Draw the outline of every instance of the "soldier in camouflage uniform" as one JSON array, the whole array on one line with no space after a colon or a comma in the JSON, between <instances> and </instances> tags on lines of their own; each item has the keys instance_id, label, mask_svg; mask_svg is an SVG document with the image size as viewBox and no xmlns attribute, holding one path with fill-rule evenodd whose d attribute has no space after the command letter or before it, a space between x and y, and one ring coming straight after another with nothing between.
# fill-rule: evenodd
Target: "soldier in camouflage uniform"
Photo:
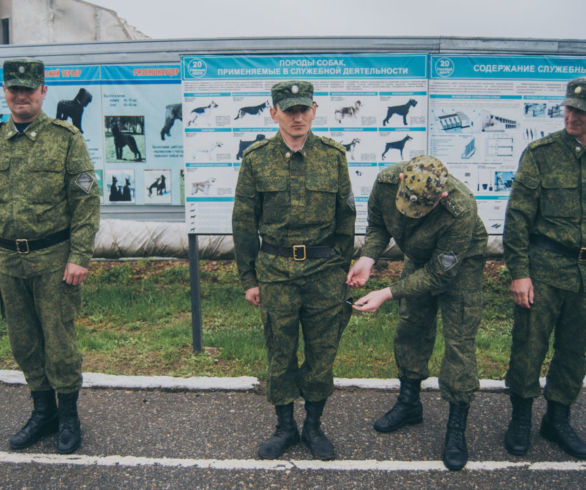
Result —
<instances>
[{"instance_id":1,"label":"soldier in camouflage uniform","mask_svg":"<svg viewBox=\"0 0 586 490\"><path fill-rule=\"evenodd\" d=\"M344 282L353 251L355 211L344 148L333 140L317 137L309 130L316 113L312 84L301 80L277 83L272 89L273 106L270 110L273 120L279 124L279 132L272 138L255 143L244 154L236 189L232 224L237 266L247 301L256 306L260 306L268 355L267 398L275 407L278 420L276 433L261 445L258 454L263 459L276 459L289 447L300 440L293 414L294 401L301 395L305 400L306 417L301 438L310 448L314 457L325 460L334 459L335 449L320 428L320 419L326 400L333 391L333 365L341 335L350 317L351 308L345 301L348 289ZM300 367L297 358L299 323L302 327L306 359Z\"/></svg>"},{"instance_id":2,"label":"soldier in camouflage uniform","mask_svg":"<svg viewBox=\"0 0 586 490\"><path fill-rule=\"evenodd\" d=\"M548 371L544 393L547 403L547 411L541 423L540 433L544 438L558 443L563 450L577 458L586 459L586 445L569 424L570 406L579 395L586 370L585 358L586 342L586 218L586 76L568 82L564 115L565 128L530 144L522 155L509 200L503 240L506 263L512 275L511 290L515 304L511 357L506 380L512 404L512 419L505 436L505 447L514 455L524 455L530 446L532 402L541 392L539 380L540 371L547 352L552 331L555 336L553 357Z\"/></svg>"},{"instance_id":3,"label":"soldier in camouflage uniform","mask_svg":"<svg viewBox=\"0 0 586 490\"><path fill-rule=\"evenodd\" d=\"M64 121L50 119L41 109L48 89L44 83L44 66L41 61L32 59L12 59L4 62L4 94L11 113L11 119L0 128L0 290L4 303L10 341L14 357L22 370L32 393L34 409L26 425L10 439L10 449L24 449L44 436L58 431L57 450L61 453L71 453L79 447L81 439L80 424L77 412L77 398L81 383L81 358L75 339L74 316L81 304L80 285L87 275L89 260L92 256L94 236L99 226L99 197L93 166L80 131ZM54 398L57 391L58 407Z\"/></svg>"},{"instance_id":4,"label":"soldier in camouflage uniform","mask_svg":"<svg viewBox=\"0 0 586 490\"><path fill-rule=\"evenodd\" d=\"M392 237L405 255L405 261L401 279L389 287L372 292L355 302L353 308L363 312L375 312L385 300L400 300L400 315L394 342L394 351L401 384L399 396L393 408L375 422L374 427L378 432L392 432L403 426L422 422L422 407L419 395L421 380L429 376L428 363L435 342L437 311L441 308L445 343L445 352L439 377L441 395L451 404L444 447L444 463L450 470L459 470L465 466L468 456L464 432L470 403L479 385L475 352L475 338L481 318L482 302L482 276L487 244L487 233L478 215L474 197L465 185L450 175L442 162L431 156L418 156L409 162L390 166L378 174L369 199L368 225L362 256L351 269L346 282L353 287L362 286L367 282L376 259L381 255Z\"/></svg>"}]
</instances>

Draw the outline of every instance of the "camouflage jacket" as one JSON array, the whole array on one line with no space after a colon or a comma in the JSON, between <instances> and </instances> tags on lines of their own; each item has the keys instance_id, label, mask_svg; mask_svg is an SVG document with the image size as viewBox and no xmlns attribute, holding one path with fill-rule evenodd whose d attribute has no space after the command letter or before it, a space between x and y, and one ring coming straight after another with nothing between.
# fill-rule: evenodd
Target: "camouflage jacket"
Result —
<instances>
[{"instance_id":1,"label":"camouflage jacket","mask_svg":"<svg viewBox=\"0 0 586 490\"><path fill-rule=\"evenodd\" d=\"M0 128L0 237L7 239L38 239L68 228L71 234L71 240L26 254L22 254L0 247L0 272L18 277L29 277L38 273L63 267L66 261L87 267L93 252L94 237L99 225L99 193L94 171L84 140L78 129L66 122L50 118L42 112L26 129L24 134L18 134L10 120Z\"/></svg>"},{"instance_id":2,"label":"camouflage jacket","mask_svg":"<svg viewBox=\"0 0 586 490\"><path fill-rule=\"evenodd\" d=\"M400 181L399 175L406 163L401 163L388 167L379 173L370 195L368 203L368 225L362 255L376 259L383 253L392 237L405 256L415 264L417 270L390 286L394 299L446 289L456 276L463 260L469 257L486 255L487 233L481 220L478 216L475 198L465 185L450 175L447 187L448 196L426 216L416 219L406 217L397 210L395 201Z\"/></svg>"},{"instance_id":3,"label":"camouflage jacket","mask_svg":"<svg viewBox=\"0 0 586 490\"><path fill-rule=\"evenodd\" d=\"M578 249L586 246L586 148L563 130L531 143L524 151L513 184L507 210L503 240L505 261L514 279L531 277L561 289L577 292L586 284L586 261L582 262L530 244L530 235L541 235L567 247Z\"/></svg>"},{"instance_id":4,"label":"camouflage jacket","mask_svg":"<svg viewBox=\"0 0 586 490\"><path fill-rule=\"evenodd\" d=\"M255 143L245 151L237 183L232 221L236 260L241 281L245 290L258 285L258 281L283 281L299 276L306 276L336 265L349 266L353 249L354 237L355 209L344 148L332 140L315 136L310 132L302 149L293 153L278 133L272 138ZM271 245L288 246L300 244L317 245L327 241L333 241L334 257L301 261L259 252L259 236Z\"/></svg>"}]
</instances>

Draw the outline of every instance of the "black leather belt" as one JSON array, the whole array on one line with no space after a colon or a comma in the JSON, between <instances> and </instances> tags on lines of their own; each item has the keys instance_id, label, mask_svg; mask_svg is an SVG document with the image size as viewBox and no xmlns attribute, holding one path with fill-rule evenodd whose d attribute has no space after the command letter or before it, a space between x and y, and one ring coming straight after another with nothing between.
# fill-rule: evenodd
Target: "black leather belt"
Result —
<instances>
[{"instance_id":1,"label":"black leather belt","mask_svg":"<svg viewBox=\"0 0 586 490\"><path fill-rule=\"evenodd\" d=\"M333 256L333 251L330 245L322 245L310 246L302 244L303 245L296 245L285 247L273 245L263 241L261 246L261 250L270 254L286 257L291 257L297 261L302 261L307 259L320 258L327 258Z\"/></svg>"},{"instance_id":2,"label":"black leather belt","mask_svg":"<svg viewBox=\"0 0 586 490\"><path fill-rule=\"evenodd\" d=\"M586 262L586 247L580 248L568 247L557 242L543 235L532 235L530 240L531 244L535 245L550 251L554 252L571 259L576 259L580 262Z\"/></svg>"},{"instance_id":3,"label":"black leather belt","mask_svg":"<svg viewBox=\"0 0 586 490\"><path fill-rule=\"evenodd\" d=\"M15 251L20 254L27 254L33 251L43 249L67 240L70 236L70 232L69 228L64 230L60 231L39 239L18 239L12 240L0 238L0 247L10 250Z\"/></svg>"}]
</instances>

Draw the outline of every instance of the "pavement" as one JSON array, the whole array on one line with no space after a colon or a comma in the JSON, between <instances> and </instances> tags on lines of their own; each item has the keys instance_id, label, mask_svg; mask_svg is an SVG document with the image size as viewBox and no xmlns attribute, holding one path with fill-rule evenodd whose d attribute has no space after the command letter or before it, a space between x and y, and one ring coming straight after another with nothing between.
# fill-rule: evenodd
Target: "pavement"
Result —
<instances>
[{"instance_id":1,"label":"pavement","mask_svg":"<svg viewBox=\"0 0 586 490\"><path fill-rule=\"evenodd\" d=\"M372 429L372 422L392 406L397 396L398 380L336 380L336 390L326 405L322 426L337 449L337 460L329 462L315 461L302 443L290 449L278 460L259 460L256 455L258 445L274 431L275 415L264 394L264 385L254 378L211 378L123 377L86 373L78 404L83 434L82 447L72 455L56 455L54 435L23 451L8 451L8 438L27 421L31 408L31 401L21 373L14 371L0 371L0 405L4 410L0 425L0 473L0 488L226 488L505 488L585 488L586 462L571 457L539 435L539 422L545 410L545 401L539 398L533 406L534 422L531 448L523 458L509 455L503 447L503 438L510 415L510 404L501 381L484 381L470 410L467 432L469 462L463 471L447 471L440 460L448 412L447 403L440 398L435 379L426 380L421 397L424 409L424 422L389 434L380 434ZM586 439L586 397L584 391L572 409L572 425ZM299 425L304 421L303 403L295 405L295 416Z\"/></svg>"}]
</instances>

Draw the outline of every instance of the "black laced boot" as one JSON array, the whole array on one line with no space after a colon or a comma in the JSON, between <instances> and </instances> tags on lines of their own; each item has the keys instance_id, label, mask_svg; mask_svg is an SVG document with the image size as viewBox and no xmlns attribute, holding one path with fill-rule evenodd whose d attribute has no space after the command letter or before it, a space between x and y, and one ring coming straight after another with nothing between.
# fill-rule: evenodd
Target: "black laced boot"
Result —
<instances>
[{"instance_id":1,"label":"black laced boot","mask_svg":"<svg viewBox=\"0 0 586 490\"><path fill-rule=\"evenodd\" d=\"M58 392L58 398L59 404L58 408L59 426L59 432L57 444L57 451L62 454L70 454L79 448L81 444L81 435L80 422L77 410L77 406L78 392L63 394Z\"/></svg>"},{"instance_id":2,"label":"black laced boot","mask_svg":"<svg viewBox=\"0 0 586 490\"><path fill-rule=\"evenodd\" d=\"M420 389L421 379L409 379L404 377L400 379L400 393L394 406L374 423L374 429L385 433L392 432L406 425L414 425L422 422L422 405L420 399Z\"/></svg>"},{"instance_id":3,"label":"black laced boot","mask_svg":"<svg viewBox=\"0 0 586 490\"><path fill-rule=\"evenodd\" d=\"M275 406L278 421L275 432L270 438L263 442L258 451L258 454L261 459L276 459L280 457L286 449L299 442L299 434L293 414L294 404L291 403L287 405L281 405Z\"/></svg>"},{"instance_id":4,"label":"black laced boot","mask_svg":"<svg viewBox=\"0 0 586 490\"><path fill-rule=\"evenodd\" d=\"M469 408L469 404L464 402L450 403L450 410L444 447L443 462L448 469L456 471L461 469L466 465L468 458L467 447L465 437L465 432Z\"/></svg>"},{"instance_id":5,"label":"black laced boot","mask_svg":"<svg viewBox=\"0 0 586 490\"><path fill-rule=\"evenodd\" d=\"M322 460L331 460L335 459L335 451L333 446L320 428L320 420L326 401L325 399L318 402L305 401L305 408L307 413L302 432L302 439L310 449L314 458Z\"/></svg>"},{"instance_id":6,"label":"black laced boot","mask_svg":"<svg viewBox=\"0 0 586 490\"><path fill-rule=\"evenodd\" d=\"M28 447L36 442L43 437L58 431L58 423L57 408L55 400L55 393L52 389L48 391L35 391L31 392L34 408L28 421L10 440L9 447L13 450L19 450Z\"/></svg>"},{"instance_id":7,"label":"black laced boot","mask_svg":"<svg viewBox=\"0 0 586 490\"><path fill-rule=\"evenodd\" d=\"M567 453L574 457L582 460L586 459L586 445L580 438L569 423L570 415L570 407L554 401L548 400L546 413L543 418L540 430L541 435L546 439L557 443Z\"/></svg>"},{"instance_id":8,"label":"black laced boot","mask_svg":"<svg viewBox=\"0 0 586 490\"><path fill-rule=\"evenodd\" d=\"M507 431L505 435L505 447L510 454L518 456L524 456L528 450L530 444L531 426L533 398L523 398L511 392L510 397L512 405L512 417Z\"/></svg>"}]
</instances>

